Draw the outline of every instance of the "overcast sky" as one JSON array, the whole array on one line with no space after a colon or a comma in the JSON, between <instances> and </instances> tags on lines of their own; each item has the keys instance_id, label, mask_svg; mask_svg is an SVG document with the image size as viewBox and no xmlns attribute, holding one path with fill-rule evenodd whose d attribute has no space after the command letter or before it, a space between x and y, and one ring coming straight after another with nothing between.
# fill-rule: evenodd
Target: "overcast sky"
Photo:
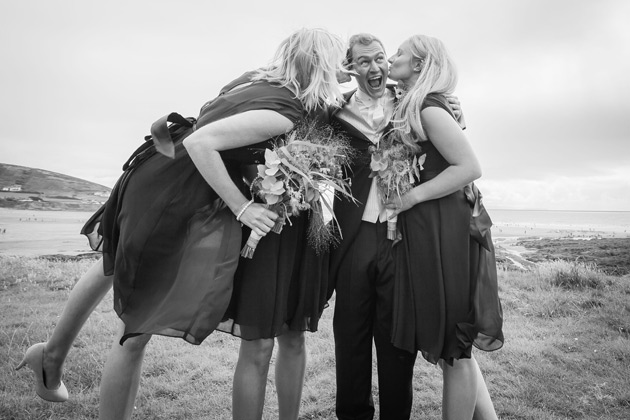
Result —
<instances>
[{"instance_id":1,"label":"overcast sky","mask_svg":"<svg viewBox=\"0 0 630 420\"><path fill-rule=\"evenodd\" d=\"M245 71L267 64L281 40L300 27L322 27L346 39L356 32L371 32L381 38L390 54L411 34L422 33L443 39L459 68L460 80L457 92L466 116L468 136L483 166L483 177L478 181L488 208L503 209L600 210L630 210L630 0L577 0L339 1L255 1L64 0L2 1L0 24L0 162L49 170L112 186L129 154L142 142L154 120L172 111L195 117L201 105L216 95L220 87Z\"/></svg>"}]
</instances>

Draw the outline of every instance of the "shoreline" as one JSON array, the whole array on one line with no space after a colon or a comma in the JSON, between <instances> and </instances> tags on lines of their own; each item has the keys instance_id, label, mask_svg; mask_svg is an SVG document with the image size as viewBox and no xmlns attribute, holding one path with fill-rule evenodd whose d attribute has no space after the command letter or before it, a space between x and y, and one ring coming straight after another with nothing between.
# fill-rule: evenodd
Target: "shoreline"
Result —
<instances>
[{"instance_id":1,"label":"shoreline","mask_svg":"<svg viewBox=\"0 0 630 420\"><path fill-rule=\"evenodd\" d=\"M609 254L627 250L630 256L630 245L626 247L626 243L630 244L630 234L626 226L603 226L591 227L576 224L569 226L558 223L495 222L491 229L498 264L504 267L525 270L533 268L539 262L552 259L572 259L580 258L598 263L599 259L605 259L607 265L614 264L616 259L623 272L630 262L624 262L622 256L615 256L611 258ZM21 210L0 208L0 255L4 255L75 259L94 252L89 246L87 239L79 233L83 225L94 213L81 211L29 210ZM606 254L601 251L602 247L610 248Z\"/></svg>"},{"instance_id":2,"label":"shoreline","mask_svg":"<svg viewBox=\"0 0 630 420\"><path fill-rule=\"evenodd\" d=\"M492 228L493 241L496 251L497 263L506 267L527 270L535 267L538 263L560 259L595 264L607 274L618 275L625 275L630 273L630 235L625 228L616 227L597 229L593 228L563 229L553 226L540 226L512 223L496 223Z\"/></svg>"}]
</instances>

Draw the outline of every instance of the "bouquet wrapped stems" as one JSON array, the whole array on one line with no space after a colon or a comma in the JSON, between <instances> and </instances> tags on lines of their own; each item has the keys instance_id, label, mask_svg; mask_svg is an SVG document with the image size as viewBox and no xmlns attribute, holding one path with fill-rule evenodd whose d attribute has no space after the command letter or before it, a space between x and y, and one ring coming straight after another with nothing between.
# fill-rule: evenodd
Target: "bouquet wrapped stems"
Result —
<instances>
[{"instance_id":1,"label":"bouquet wrapped stems","mask_svg":"<svg viewBox=\"0 0 630 420\"><path fill-rule=\"evenodd\" d=\"M261 238L258 234L252 231L249 236L247 241L240 254L242 257L250 259L253 258L254 252Z\"/></svg>"},{"instance_id":2,"label":"bouquet wrapped stems","mask_svg":"<svg viewBox=\"0 0 630 420\"><path fill-rule=\"evenodd\" d=\"M420 172L426 156L425 154L417 155L402 142L397 140L394 134L381 139L377 148L373 146L370 165L372 172L369 177L376 177L376 185L384 202L394 197L400 198L413 189L415 184L420 178ZM386 208L387 224L387 238L395 242L399 236L397 229L397 217L392 217L394 211Z\"/></svg>"},{"instance_id":3,"label":"bouquet wrapped stems","mask_svg":"<svg viewBox=\"0 0 630 420\"><path fill-rule=\"evenodd\" d=\"M253 231L252 231L246 243L242 249L240 254L242 257L250 259L253 258L254 253L259 242L262 237ZM285 222L283 215L276 220L276 222L270 231L277 234L281 233ZM267 208L274 210L272 206L267 205Z\"/></svg>"},{"instance_id":4,"label":"bouquet wrapped stems","mask_svg":"<svg viewBox=\"0 0 630 420\"><path fill-rule=\"evenodd\" d=\"M393 213L393 210L387 209L386 208L387 224L387 239L392 240L392 241L396 239L397 233L397 216L392 217Z\"/></svg>"}]
</instances>

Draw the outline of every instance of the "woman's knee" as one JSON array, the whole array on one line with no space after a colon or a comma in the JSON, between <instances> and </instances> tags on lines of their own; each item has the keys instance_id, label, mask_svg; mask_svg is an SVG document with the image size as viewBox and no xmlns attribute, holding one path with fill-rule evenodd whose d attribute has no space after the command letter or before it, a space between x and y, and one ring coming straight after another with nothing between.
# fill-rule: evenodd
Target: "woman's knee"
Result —
<instances>
[{"instance_id":1,"label":"woman's knee","mask_svg":"<svg viewBox=\"0 0 630 420\"><path fill-rule=\"evenodd\" d=\"M259 339L257 340L241 340L241 343L239 355L239 359L261 366L267 366L269 363L273 352L274 344L274 339Z\"/></svg>"},{"instance_id":2,"label":"woman's knee","mask_svg":"<svg viewBox=\"0 0 630 420\"><path fill-rule=\"evenodd\" d=\"M301 332L290 331L278 337L279 347L280 351L287 352L295 354L299 354L305 352L305 334Z\"/></svg>"},{"instance_id":3,"label":"woman's knee","mask_svg":"<svg viewBox=\"0 0 630 420\"><path fill-rule=\"evenodd\" d=\"M147 344L150 340L152 336L149 333L140 335L128 338L123 342L122 346L124 350L129 353L143 353Z\"/></svg>"},{"instance_id":4,"label":"woman's knee","mask_svg":"<svg viewBox=\"0 0 630 420\"><path fill-rule=\"evenodd\" d=\"M476 360L469 358L463 359L454 360L452 365L443 362L441 365L445 375L456 375L460 376L464 375L467 377L475 377L476 373Z\"/></svg>"}]
</instances>

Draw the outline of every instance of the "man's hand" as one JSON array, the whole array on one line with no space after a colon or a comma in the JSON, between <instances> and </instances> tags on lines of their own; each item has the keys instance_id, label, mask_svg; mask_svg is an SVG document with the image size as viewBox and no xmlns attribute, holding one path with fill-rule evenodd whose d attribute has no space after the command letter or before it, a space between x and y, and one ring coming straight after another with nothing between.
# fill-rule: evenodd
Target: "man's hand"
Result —
<instances>
[{"instance_id":1,"label":"man's hand","mask_svg":"<svg viewBox=\"0 0 630 420\"><path fill-rule=\"evenodd\" d=\"M339 83L346 83L351 81L352 80L352 76L356 77L359 75L358 74L350 70L344 69L343 70L339 70L336 74L337 80Z\"/></svg>"},{"instance_id":2,"label":"man's hand","mask_svg":"<svg viewBox=\"0 0 630 420\"><path fill-rule=\"evenodd\" d=\"M466 128L464 117L460 102L457 96L451 95L447 95L446 98L459 124L462 129Z\"/></svg>"}]
</instances>

